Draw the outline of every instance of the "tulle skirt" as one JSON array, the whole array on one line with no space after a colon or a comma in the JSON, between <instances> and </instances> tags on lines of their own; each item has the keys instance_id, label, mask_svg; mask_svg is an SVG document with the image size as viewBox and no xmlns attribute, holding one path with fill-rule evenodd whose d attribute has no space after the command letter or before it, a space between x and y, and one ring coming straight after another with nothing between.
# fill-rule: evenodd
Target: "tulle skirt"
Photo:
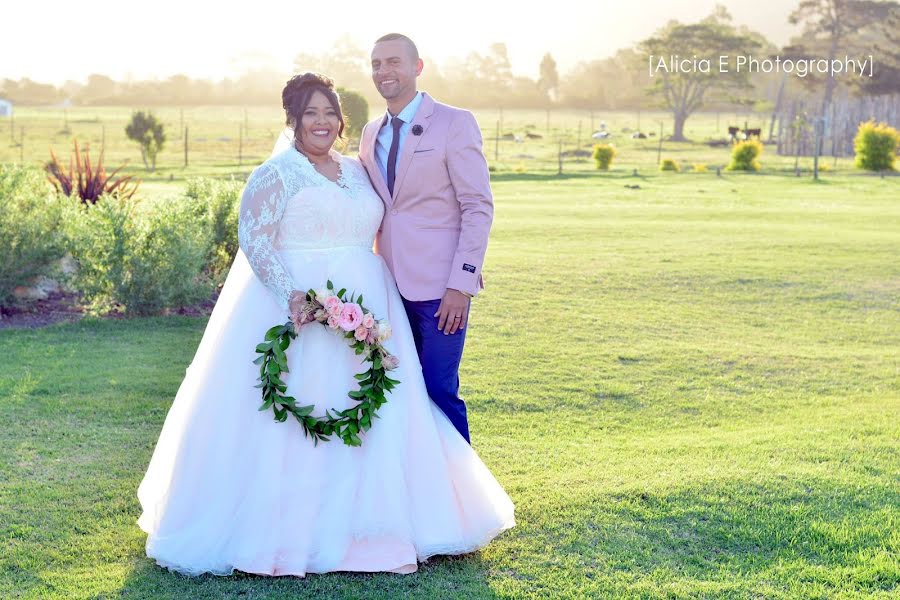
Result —
<instances>
[{"instance_id":1,"label":"tulle skirt","mask_svg":"<svg viewBox=\"0 0 900 600\"><path fill-rule=\"evenodd\" d=\"M250 268L244 253L239 252L193 359L168 414L138 495L143 511L137 524L148 534L145 552L162 566L191 575L210 573L227 576L235 570L266 575L300 575L337 571L415 572L418 562L437 554L459 554L477 550L514 523L513 503L481 460L427 395L413 339L399 293L383 260L364 247L347 247L281 253L282 259L300 289L321 288L329 278L338 286L363 294L366 307L392 324L393 336L384 345L401 360L391 377L401 382L388 396L361 447L348 447L336 437L316 447L293 418L277 424L270 409L261 413L255 348L268 328L288 318ZM368 368L343 339L314 323L305 327L287 350L290 371L283 378L300 405L315 404L317 417L330 408L341 410L355 403L346 394L358 387L354 375Z\"/></svg>"}]
</instances>

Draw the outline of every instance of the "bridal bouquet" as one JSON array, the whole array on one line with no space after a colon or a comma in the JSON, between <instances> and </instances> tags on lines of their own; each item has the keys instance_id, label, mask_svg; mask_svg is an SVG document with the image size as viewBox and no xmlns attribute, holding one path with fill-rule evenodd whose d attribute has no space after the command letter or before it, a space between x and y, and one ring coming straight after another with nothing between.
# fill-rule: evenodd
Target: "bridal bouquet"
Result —
<instances>
[{"instance_id":1,"label":"bridal bouquet","mask_svg":"<svg viewBox=\"0 0 900 600\"><path fill-rule=\"evenodd\" d=\"M313 438L315 445L320 441L328 441L333 433L350 446L361 446L360 431L368 431L377 415L377 410L387 401L385 397L399 382L388 377L386 373L397 368L399 364L398 358L387 351L383 344L391 335L390 323L378 319L363 306L363 296L346 296L346 288L336 292L330 279L325 288L308 291L297 309L286 323L272 327L266 332L265 341L257 345L256 352L262 354L253 363L260 365L259 383L256 387L262 389L262 405L260 411L273 409L276 422L284 422L289 414L293 415L303 428L304 434ZM283 395L288 389L280 374L289 372L285 351L304 325L319 323L333 332L346 338L357 355L365 355L365 359L370 365L368 370L355 376L359 387L347 394L358 404L342 411L327 411L324 417L312 417L314 405L298 406L295 398Z\"/></svg>"}]
</instances>

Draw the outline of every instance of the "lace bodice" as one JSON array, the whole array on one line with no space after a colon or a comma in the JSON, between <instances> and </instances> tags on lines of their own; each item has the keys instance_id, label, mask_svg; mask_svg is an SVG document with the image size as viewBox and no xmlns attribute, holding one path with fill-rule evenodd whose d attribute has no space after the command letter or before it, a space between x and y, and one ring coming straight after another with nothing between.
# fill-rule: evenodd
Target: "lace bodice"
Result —
<instances>
[{"instance_id":1,"label":"lace bodice","mask_svg":"<svg viewBox=\"0 0 900 600\"><path fill-rule=\"evenodd\" d=\"M267 160L250 175L241 200L238 231L239 243L256 275L274 295L283 308L287 309L291 294L297 288L283 260L283 254L343 247L359 247L371 250L384 210L381 201L371 186L364 168L357 160L332 151L332 157L340 164L340 175L336 183L319 173L308 159L293 147Z\"/></svg>"}]
</instances>

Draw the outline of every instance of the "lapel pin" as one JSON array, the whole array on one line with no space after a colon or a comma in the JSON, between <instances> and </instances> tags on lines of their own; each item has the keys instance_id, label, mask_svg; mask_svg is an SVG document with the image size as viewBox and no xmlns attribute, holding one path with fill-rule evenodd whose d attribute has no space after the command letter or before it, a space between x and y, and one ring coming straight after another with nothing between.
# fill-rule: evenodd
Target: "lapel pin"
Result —
<instances>
[{"instance_id":1,"label":"lapel pin","mask_svg":"<svg viewBox=\"0 0 900 600\"><path fill-rule=\"evenodd\" d=\"M412 131L413 135L418 136L420 136L423 132L423 128L421 125L417 124L412 127Z\"/></svg>"}]
</instances>

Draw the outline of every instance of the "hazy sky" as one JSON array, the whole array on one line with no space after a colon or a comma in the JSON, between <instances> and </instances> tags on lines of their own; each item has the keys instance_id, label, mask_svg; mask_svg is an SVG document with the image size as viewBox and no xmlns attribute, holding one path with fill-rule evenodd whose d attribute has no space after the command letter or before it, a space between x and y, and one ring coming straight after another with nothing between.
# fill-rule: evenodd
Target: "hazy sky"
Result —
<instances>
[{"instance_id":1,"label":"hazy sky","mask_svg":"<svg viewBox=\"0 0 900 600\"><path fill-rule=\"evenodd\" d=\"M514 72L535 77L542 54L551 51L562 73L581 60L605 57L644 38L673 17L686 23L710 14L717 0L544 0L540 10L519 11L524 2L489 2L485 0L411 1L378 2L357 0L206 2L186 0L156 0L139 2L103 0L53 0L32 2L18 1L4 8L0 48L0 77L22 78L55 83L68 79L83 81L90 73L102 73L117 78L164 78L176 73L215 79L238 74L248 67L269 66L288 71L298 52L323 52L342 34L350 34L363 49L389 30L404 33L415 39L423 56L441 61L473 51L485 52L492 42L506 42ZM786 42L794 30L786 21L797 0L718 0L730 10L735 20L765 34L778 45Z\"/></svg>"}]
</instances>

